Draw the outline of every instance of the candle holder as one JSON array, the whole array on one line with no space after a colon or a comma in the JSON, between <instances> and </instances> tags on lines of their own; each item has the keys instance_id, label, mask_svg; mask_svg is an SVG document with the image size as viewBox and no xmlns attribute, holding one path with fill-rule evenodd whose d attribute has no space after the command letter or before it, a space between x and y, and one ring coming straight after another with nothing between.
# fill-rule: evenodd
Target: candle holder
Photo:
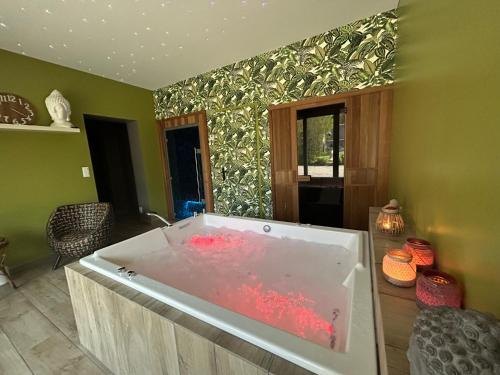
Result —
<instances>
[{"instance_id":1,"label":"candle holder","mask_svg":"<svg viewBox=\"0 0 500 375\"><path fill-rule=\"evenodd\" d=\"M407 251L399 249L391 249L386 254L383 259L382 267L383 275L388 282L399 287L411 287L415 285L416 275L416 269L415 265L412 261L412 255Z\"/></svg>"},{"instance_id":2,"label":"candle holder","mask_svg":"<svg viewBox=\"0 0 500 375\"><path fill-rule=\"evenodd\" d=\"M389 204L383 207L377 218L376 222L376 226L379 231L386 234L397 235L401 234L404 230L404 222L402 216L400 212L400 206L396 199L392 199Z\"/></svg>"},{"instance_id":3,"label":"candle holder","mask_svg":"<svg viewBox=\"0 0 500 375\"><path fill-rule=\"evenodd\" d=\"M425 240L417 238L407 238L406 242L403 249L409 252L413 257L413 262L416 264L418 272L419 271L432 268L434 261L434 252L431 246L431 243Z\"/></svg>"},{"instance_id":4,"label":"candle holder","mask_svg":"<svg viewBox=\"0 0 500 375\"><path fill-rule=\"evenodd\" d=\"M449 274L435 270L425 270L419 277L416 284L416 303L419 308L423 309L442 306L460 308L462 301L462 292L455 278Z\"/></svg>"}]
</instances>

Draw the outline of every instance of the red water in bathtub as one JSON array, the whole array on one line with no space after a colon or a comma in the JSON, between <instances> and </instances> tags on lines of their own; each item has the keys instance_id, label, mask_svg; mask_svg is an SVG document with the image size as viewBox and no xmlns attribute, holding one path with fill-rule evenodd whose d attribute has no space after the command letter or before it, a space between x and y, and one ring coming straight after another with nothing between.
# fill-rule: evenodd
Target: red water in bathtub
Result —
<instances>
[{"instance_id":1,"label":"red water in bathtub","mask_svg":"<svg viewBox=\"0 0 500 375\"><path fill-rule=\"evenodd\" d=\"M247 231L242 232L225 228L215 228L205 227L201 232L171 243L171 247L150 253L127 264L127 268L195 296L318 344L339 351L344 350L346 333L348 292L342 283L350 270L351 254L343 247L298 240L282 239Z\"/></svg>"}]
</instances>

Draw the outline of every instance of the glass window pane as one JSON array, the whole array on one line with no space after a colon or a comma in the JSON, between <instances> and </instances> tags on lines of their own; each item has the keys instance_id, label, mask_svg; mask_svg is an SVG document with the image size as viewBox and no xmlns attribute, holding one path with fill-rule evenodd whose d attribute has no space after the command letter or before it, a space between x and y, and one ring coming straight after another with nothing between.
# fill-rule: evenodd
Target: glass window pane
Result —
<instances>
[{"instance_id":1,"label":"glass window pane","mask_svg":"<svg viewBox=\"0 0 500 375\"><path fill-rule=\"evenodd\" d=\"M333 178L333 115L328 115L326 116L322 116L307 118L307 154L308 174L312 177L325 177Z\"/></svg>"},{"instance_id":2,"label":"glass window pane","mask_svg":"<svg viewBox=\"0 0 500 375\"><path fill-rule=\"evenodd\" d=\"M297 151L298 171L298 175L304 175L304 167L303 140L303 121L304 120L301 119L297 120Z\"/></svg>"}]
</instances>

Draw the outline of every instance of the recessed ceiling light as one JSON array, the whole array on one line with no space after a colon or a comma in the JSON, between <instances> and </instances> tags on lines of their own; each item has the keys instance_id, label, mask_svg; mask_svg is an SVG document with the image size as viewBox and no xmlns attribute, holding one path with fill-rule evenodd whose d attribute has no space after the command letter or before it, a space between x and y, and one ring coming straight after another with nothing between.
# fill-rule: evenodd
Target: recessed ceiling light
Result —
<instances>
[{"instance_id":1,"label":"recessed ceiling light","mask_svg":"<svg viewBox=\"0 0 500 375\"><path fill-rule=\"evenodd\" d=\"M54 46L51 44L50 44L48 46L50 49L54 49Z\"/></svg>"},{"instance_id":2,"label":"recessed ceiling light","mask_svg":"<svg viewBox=\"0 0 500 375\"><path fill-rule=\"evenodd\" d=\"M67 48L67 44L65 43L63 43L63 47L66 48Z\"/></svg>"},{"instance_id":3,"label":"recessed ceiling light","mask_svg":"<svg viewBox=\"0 0 500 375\"><path fill-rule=\"evenodd\" d=\"M165 31L165 34L168 35L169 35L169 31Z\"/></svg>"},{"instance_id":4,"label":"recessed ceiling light","mask_svg":"<svg viewBox=\"0 0 500 375\"><path fill-rule=\"evenodd\" d=\"M26 10L24 9L26 8L22 7L19 9L24 12Z\"/></svg>"},{"instance_id":5,"label":"recessed ceiling light","mask_svg":"<svg viewBox=\"0 0 500 375\"><path fill-rule=\"evenodd\" d=\"M141 14L142 16L146 16L146 12L142 12Z\"/></svg>"},{"instance_id":6,"label":"recessed ceiling light","mask_svg":"<svg viewBox=\"0 0 500 375\"><path fill-rule=\"evenodd\" d=\"M0 27L7 28L7 25L5 23L1 22L0 23Z\"/></svg>"},{"instance_id":7,"label":"recessed ceiling light","mask_svg":"<svg viewBox=\"0 0 500 375\"><path fill-rule=\"evenodd\" d=\"M123 68L124 68L124 64L120 64L120 67Z\"/></svg>"},{"instance_id":8,"label":"recessed ceiling light","mask_svg":"<svg viewBox=\"0 0 500 375\"><path fill-rule=\"evenodd\" d=\"M68 32L71 33L73 32L73 29L69 28L71 29L68 29Z\"/></svg>"},{"instance_id":9,"label":"recessed ceiling light","mask_svg":"<svg viewBox=\"0 0 500 375\"><path fill-rule=\"evenodd\" d=\"M130 56L133 57L134 55L134 53L130 53Z\"/></svg>"},{"instance_id":10,"label":"recessed ceiling light","mask_svg":"<svg viewBox=\"0 0 500 375\"><path fill-rule=\"evenodd\" d=\"M88 22L88 19L86 18L82 18L82 21L86 23Z\"/></svg>"},{"instance_id":11,"label":"recessed ceiling light","mask_svg":"<svg viewBox=\"0 0 500 375\"><path fill-rule=\"evenodd\" d=\"M21 47L22 45L19 41L17 44L18 47Z\"/></svg>"},{"instance_id":12,"label":"recessed ceiling light","mask_svg":"<svg viewBox=\"0 0 500 375\"><path fill-rule=\"evenodd\" d=\"M159 44L163 47L167 46L166 45L166 43L162 42Z\"/></svg>"},{"instance_id":13,"label":"recessed ceiling light","mask_svg":"<svg viewBox=\"0 0 500 375\"><path fill-rule=\"evenodd\" d=\"M177 47L180 49L183 49L183 46L181 45Z\"/></svg>"},{"instance_id":14,"label":"recessed ceiling light","mask_svg":"<svg viewBox=\"0 0 500 375\"><path fill-rule=\"evenodd\" d=\"M144 45L141 44L140 47L141 49L144 48Z\"/></svg>"},{"instance_id":15,"label":"recessed ceiling light","mask_svg":"<svg viewBox=\"0 0 500 375\"><path fill-rule=\"evenodd\" d=\"M52 13L49 9L45 9L45 13L48 14L52 14Z\"/></svg>"},{"instance_id":16,"label":"recessed ceiling light","mask_svg":"<svg viewBox=\"0 0 500 375\"><path fill-rule=\"evenodd\" d=\"M152 55L151 60L155 60L155 57L153 56Z\"/></svg>"},{"instance_id":17,"label":"recessed ceiling light","mask_svg":"<svg viewBox=\"0 0 500 375\"><path fill-rule=\"evenodd\" d=\"M111 57L109 56L107 56L107 60L111 60Z\"/></svg>"},{"instance_id":18,"label":"recessed ceiling light","mask_svg":"<svg viewBox=\"0 0 500 375\"><path fill-rule=\"evenodd\" d=\"M106 21L103 17L101 20L102 23L106 23Z\"/></svg>"},{"instance_id":19,"label":"recessed ceiling light","mask_svg":"<svg viewBox=\"0 0 500 375\"><path fill-rule=\"evenodd\" d=\"M148 25L146 28L147 31L151 31L151 29Z\"/></svg>"},{"instance_id":20,"label":"recessed ceiling light","mask_svg":"<svg viewBox=\"0 0 500 375\"><path fill-rule=\"evenodd\" d=\"M106 6L110 9L112 9L112 4L109 4Z\"/></svg>"}]
</instances>

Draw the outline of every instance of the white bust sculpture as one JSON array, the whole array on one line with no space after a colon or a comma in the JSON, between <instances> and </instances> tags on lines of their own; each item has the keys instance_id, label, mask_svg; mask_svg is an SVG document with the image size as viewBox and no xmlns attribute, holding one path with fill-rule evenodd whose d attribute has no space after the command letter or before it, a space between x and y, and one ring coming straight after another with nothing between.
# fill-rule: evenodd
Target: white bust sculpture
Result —
<instances>
[{"instance_id":1,"label":"white bust sculpture","mask_svg":"<svg viewBox=\"0 0 500 375\"><path fill-rule=\"evenodd\" d=\"M45 99L45 103L48 111L53 121L51 126L56 127L61 127L70 128L74 125L70 122L71 108L69 103L62 95L58 90L53 90L49 96Z\"/></svg>"}]
</instances>

